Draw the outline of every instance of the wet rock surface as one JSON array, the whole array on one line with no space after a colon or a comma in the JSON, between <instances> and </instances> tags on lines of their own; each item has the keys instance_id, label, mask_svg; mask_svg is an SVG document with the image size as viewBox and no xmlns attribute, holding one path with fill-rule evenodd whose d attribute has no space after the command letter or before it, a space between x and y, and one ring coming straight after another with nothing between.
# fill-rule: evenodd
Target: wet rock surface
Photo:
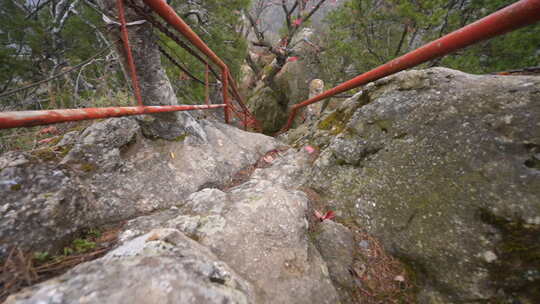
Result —
<instances>
[{"instance_id":1,"label":"wet rock surface","mask_svg":"<svg viewBox=\"0 0 540 304\"><path fill-rule=\"evenodd\" d=\"M307 183L338 210L338 215L367 229L384 243L385 248L412 267L421 284L418 302L423 303L458 303L474 301L515 301L534 304L540 300L540 296L532 286L540 283L540 277L532 274L540 273L540 266L537 261L539 236L540 202L540 172L535 161L540 141L540 79L535 77L476 76L442 68L403 72L368 85L364 90L318 121L315 128L301 132L290 132L286 138L297 146L311 144L322 149Z\"/></svg>"}]
</instances>

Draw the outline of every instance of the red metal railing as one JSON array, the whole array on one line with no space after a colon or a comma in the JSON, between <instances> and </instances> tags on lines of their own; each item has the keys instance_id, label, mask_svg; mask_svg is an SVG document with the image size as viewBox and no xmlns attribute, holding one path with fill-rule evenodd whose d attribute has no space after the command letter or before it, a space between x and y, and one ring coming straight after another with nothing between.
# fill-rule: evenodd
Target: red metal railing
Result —
<instances>
[{"instance_id":1,"label":"red metal railing","mask_svg":"<svg viewBox=\"0 0 540 304\"><path fill-rule=\"evenodd\" d=\"M356 77L316 96L293 106L287 122L282 132L287 130L291 127L299 109L346 91L412 67L436 58L441 57L457 50L468 46L480 41L485 40L534 23L540 21L540 0L521 0L488 16L412 51L383 65Z\"/></svg>"},{"instance_id":2,"label":"red metal railing","mask_svg":"<svg viewBox=\"0 0 540 304\"><path fill-rule=\"evenodd\" d=\"M176 13L164 0L143 0L152 10L160 16L170 25L183 35L187 39L200 51L204 54L221 69L222 73L223 98L224 102L227 106L225 109L225 121L228 122L230 118L230 111L236 114L244 123L245 128L248 124L248 120L253 122L257 128L260 125L249 111L240 95L235 82L230 73L230 69L228 67L204 42ZM229 84L233 95L241 108L241 110L236 110L232 104L230 104L228 97L228 92Z\"/></svg>"},{"instance_id":3,"label":"red metal railing","mask_svg":"<svg viewBox=\"0 0 540 304\"><path fill-rule=\"evenodd\" d=\"M137 74L136 73L136 69L133 58L130 45L128 32L126 23L124 7L124 0L117 0L117 5L118 15L120 22L120 29L123 43L126 54L129 71L131 75L131 78L135 97L139 106L143 106L143 102Z\"/></svg>"},{"instance_id":4,"label":"red metal railing","mask_svg":"<svg viewBox=\"0 0 540 304\"><path fill-rule=\"evenodd\" d=\"M41 111L28 111L6 112L0 113L0 128L8 128L80 120L164 112L224 108L226 123L230 118L230 110L243 120L245 128L248 124L248 120L257 124L255 119L245 106L227 66L174 11L164 0L142 0L186 38L221 69L221 78L223 86L223 104L215 105L188 106L184 105L172 106L142 106L142 100L132 58L123 15L123 0L117 0L120 13L122 34L128 59L135 93L139 107L90 108L82 109L72 109ZM436 40L370 71L358 76L319 95L293 106L284 130L289 129L299 109L306 106L381 78L445 55L475 43L539 21L540 17L540 0L522 0L476 22ZM229 88L240 107L240 111L235 108L229 101L228 94Z\"/></svg>"},{"instance_id":5,"label":"red metal railing","mask_svg":"<svg viewBox=\"0 0 540 304\"><path fill-rule=\"evenodd\" d=\"M144 106L139 83L129 41L124 11L124 0L117 0L117 5L120 24L120 29L133 88L138 107L120 107L98 108L66 109L35 111L24 111L0 112L0 129L48 124L73 121L145 114L179 111L201 110L223 108L226 123L230 123L230 112L234 112L243 123L246 130L249 124L257 128L259 124L245 105L239 93L228 67L177 14L164 0L143 0L149 6L169 24L179 32L221 69L221 76L223 100L223 104L208 105L208 95L205 101L206 105L181 105L159 106ZM228 92L229 88L241 109L237 110L229 100ZM208 86L208 71L206 71L206 86ZM208 94L208 88L205 88L206 94Z\"/></svg>"},{"instance_id":6,"label":"red metal railing","mask_svg":"<svg viewBox=\"0 0 540 304\"><path fill-rule=\"evenodd\" d=\"M35 111L24 111L0 112L0 128L9 128L24 127L57 123L62 122L85 120L135 115L161 113L166 112L181 111L200 110L220 108L225 108L226 104L215 104L213 105L180 105L158 106L117 107L95 108L66 109Z\"/></svg>"}]
</instances>

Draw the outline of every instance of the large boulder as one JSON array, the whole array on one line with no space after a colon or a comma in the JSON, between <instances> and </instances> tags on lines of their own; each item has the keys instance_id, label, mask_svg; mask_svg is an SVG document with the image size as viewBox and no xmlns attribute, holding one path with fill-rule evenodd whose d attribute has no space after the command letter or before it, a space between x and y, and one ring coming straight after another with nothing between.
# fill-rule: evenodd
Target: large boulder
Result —
<instances>
[{"instance_id":1,"label":"large boulder","mask_svg":"<svg viewBox=\"0 0 540 304\"><path fill-rule=\"evenodd\" d=\"M225 185L237 171L256 162L264 153L277 147L279 143L273 139L260 134L250 133L216 122L200 121L201 136L188 135L179 137L174 141L152 140L142 136L139 126L132 118L115 118L96 123L67 142L66 146L43 149L29 153L11 153L0 156L0 186L2 190L2 199L0 203L0 257L5 256L9 248L17 246L24 250L48 251L61 247L63 242L79 230L133 217L139 214L170 207L182 202L192 193L206 187Z\"/></svg>"},{"instance_id":2,"label":"large boulder","mask_svg":"<svg viewBox=\"0 0 540 304\"><path fill-rule=\"evenodd\" d=\"M454 303L499 301L517 303L538 303L540 278L540 126L540 77L477 76L442 68L426 70L402 72L370 84L360 93L320 119L315 128L288 138L297 145L308 143L318 146L321 152L305 182L336 208L342 220L353 222L381 239L386 249L410 266L419 285L418 303Z\"/></svg>"}]
</instances>

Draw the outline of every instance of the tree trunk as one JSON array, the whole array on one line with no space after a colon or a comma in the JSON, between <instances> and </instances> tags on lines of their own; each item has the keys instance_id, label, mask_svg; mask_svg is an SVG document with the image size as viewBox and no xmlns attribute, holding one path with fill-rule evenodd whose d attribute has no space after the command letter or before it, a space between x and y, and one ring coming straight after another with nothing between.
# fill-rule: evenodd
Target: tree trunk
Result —
<instances>
[{"instance_id":1,"label":"tree trunk","mask_svg":"<svg viewBox=\"0 0 540 304\"><path fill-rule=\"evenodd\" d=\"M150 24L146 23L128 26L129 40L134 61L140 85L143 105L177 105L178 101L170 82L161 64L161 59L156 37ZM148 115L140 120L145 136L161 138L172 140L190 134L205 140L205 132L188 112L171 112L158 114ZM109 31L112 41L117 41L116 46L117 51L122 59L122 63L127 71L126 55L120 36L120 27L113 24L111 31ZM99 0L99 5L111 20L118 21L118 14L116 0ZM132 9L125 4L125 14L127 23L143 19ZM147 7L141 0L136 0L136 5L143 7Z\"/></svg>"}]
</instances>

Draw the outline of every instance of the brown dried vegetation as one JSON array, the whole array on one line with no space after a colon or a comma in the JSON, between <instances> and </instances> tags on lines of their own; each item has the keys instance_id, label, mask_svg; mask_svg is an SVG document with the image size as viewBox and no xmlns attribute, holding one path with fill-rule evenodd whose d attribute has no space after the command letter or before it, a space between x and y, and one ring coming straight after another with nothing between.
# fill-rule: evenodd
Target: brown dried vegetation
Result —
<instances>
[{"instance_id":1,"label":"brown dried vegetation","mask_svg":"<svg viewBox=\"0 0 540 304\"><path fill-rule=\"evenodd\" d=\"M96 259L104 255L114 246L122 225L120 224L109 228L99 233L88 233L84 239L75 239L71 247L64 247L64 253L50 257L48 253L36 252L26 252L18 248L13 248L7 257L0 266L0 302L3 302L9 295L17 292L24 288L41 282L64 273L78 264ZM75 244L77 240L82 240L88 244L93 244L93 246L88 246L86 250L77 249Z\"/></svg>"}]
</instances>

